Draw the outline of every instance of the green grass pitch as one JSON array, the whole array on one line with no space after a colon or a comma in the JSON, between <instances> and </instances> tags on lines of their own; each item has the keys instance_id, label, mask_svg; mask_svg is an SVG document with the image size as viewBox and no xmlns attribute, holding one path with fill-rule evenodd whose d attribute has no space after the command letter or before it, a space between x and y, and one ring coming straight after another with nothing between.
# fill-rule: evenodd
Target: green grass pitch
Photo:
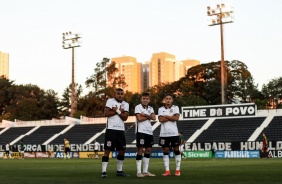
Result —
<instances>
[{"instance_id":1,"label":"green grass pitch","mask_svg":"<svg viewBox=\"0 0 282 184\"><path fill-rule=\"evenodd\" d=\"M282 183L282 173L281 169L282 163L282 159L187 159L182 161L181 166L181 176L179 177L174 176L164 177L161 175L164 171L163 163L161 158L152 158L150 161L149 171L157 175L156 177L136 178L136 168L135 159L125 159L123 170L131 176L129 177L119 177L115 176L116 168L116 159L110 159L107 172L108 178L101 178L101 159L72 159L68 160L58 159L27 159L23 160L15 159L0 159L0 183L3 184L40 184L51 183L55 184L68 183L86 184L90 183L97 184L106 184L110 183L115 184L152 184L171 184L180 183L184 184L189 183L203 183L207 184L214 183L253 183L257 184L262 183ZM174 159L170 159L170 169L174 175L175 163Z\"/></svg>"}]
</instances>

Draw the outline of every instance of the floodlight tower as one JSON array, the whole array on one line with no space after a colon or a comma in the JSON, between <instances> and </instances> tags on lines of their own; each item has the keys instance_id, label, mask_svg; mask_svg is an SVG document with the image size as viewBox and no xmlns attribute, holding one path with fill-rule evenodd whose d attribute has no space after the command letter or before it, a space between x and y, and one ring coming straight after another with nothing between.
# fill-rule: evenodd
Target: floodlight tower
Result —
<instances>
[{"instance_id":1,"label":"floodlight tower","mask_svg":"<svg viewBox=\"0 0 282 184\"><path fill-rule=\"evenodd\" d=\"M224 55L224 47L223 28L223 24L229 23L233 23L233 16L234 10L233 12L233 7L229 6L230 7L226 7L225 4L218 4L215 9L211 9L211 8L209 5L207 8L207 14L209 18L208 21L208 25L211 26L220 25L221 48L221 100L222 104L226 104L227 82L227 74L225 66Z\"/></svg>"},{"instance_id":2,"label":"floodlight tower","mask_svg":"<svg viewBox=\"0 0 282 184\"><path fill-rule=\"evenodd\" d=\"M62 45L63 49L72 49L72 70L71 94L71 111L70 116L73 117L77 110L77 102L75 90L74 72L74 48L76 47L80 47L80 43L79 40L81 37L79 33L74 34L71 32L64 32L63 35L62 40L63 38Z\"/></svg>"}]
</instances>

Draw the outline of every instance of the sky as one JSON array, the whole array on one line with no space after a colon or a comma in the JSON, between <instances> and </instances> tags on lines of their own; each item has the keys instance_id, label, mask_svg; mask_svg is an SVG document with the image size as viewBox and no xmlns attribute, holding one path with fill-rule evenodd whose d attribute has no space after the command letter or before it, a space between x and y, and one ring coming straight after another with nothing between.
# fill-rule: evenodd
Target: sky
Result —
<instances>
[{"instance_id":1,"label":"sky","mask_svg":"<svg viewBox=\"0 0 282 184\"><path fill-rule=\"evenodd\" d=\"M51 89L58 93L59 98L71 82L71 49L62 49L62 32L81 33L81 47L75 48L75 82L82 85L85 94L90 90L85 87L85 80L92 75L97 62L99 62L105 57L109 58L125 56L137 57L137 61L143 63L150 60L153 53L166 52L176 55L176 60L196 59L203 63L221 60L220 49L220 26L207 26L207 5L214 9L218 3L223 3L227 6L234 6L234 23L224 25L225 60L238 60L244 62L247 66L259 88L271 80L282 76L281 72L282 46L282 23L281 18L282 0L262 0L124 0L10 0L0 0L0 51L9 54L9 79L14 81L14 84L31 84L36 85L45 90Z\"/></svg>"}]
</instances>

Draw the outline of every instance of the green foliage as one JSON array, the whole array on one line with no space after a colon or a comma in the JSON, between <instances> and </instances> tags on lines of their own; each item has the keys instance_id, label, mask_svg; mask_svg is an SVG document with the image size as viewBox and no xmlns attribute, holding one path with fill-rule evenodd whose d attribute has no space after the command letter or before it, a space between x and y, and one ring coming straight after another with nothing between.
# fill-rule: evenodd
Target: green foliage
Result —
<instances>
[{"instance_id":1,"label":"green foliage","mask_svg":"<svg viewBox=\"0 0 282 184\"><path fill-rule=\"evenodd\" d=\"M70 114L71 102L72 88L72 84L70 84L64 91L64 93L62 95L62 99L61 99L59 104L59 108L58 108L60 116L69 116ZM80 100L82 92L83 92L82 86L77 83L75 83L75 98L77 101L78 102ZM78 115L74 115L74 117L81 117Z\"/></svg>"},{"instance_id":2,"label":"green foliage","mask_svg":"<svg viewBox=\"0 0 282 184\"><path fill-rule=\"evenodd\" d=\"M2 119L11 120L17 119L24 120L34 120L49 119L58 117L58 106L59 100L56 93L52 90L45 91L39 88L38 86L29 84L27 85L14 85L13 82L6 79L0 79L0 89L1 95L0 99L1 103L1 109Z\"/></svg>"},{"instance_id":3,"label":"green foliage","mask_svg":"<svg viewBox=\"0 0 282 184\"><path fill-rule=\"evenodd\" d=\"M106 102L107 98L113 98L115 95L115 90L118 86L120 88L124 88L128 85L125 83L125 79L123 75L119 76L117 76L118 70L116 66L115 62L110 62L110 59L106 58L103 58L101 62L96 63L96 67L94 70L94 74L87 78L85 83L88 89L94 89L82 99L78 101L79 105L78 103L79 110L84 111L87 116L92 117L99 116L103 116L104 114L104 109ZM126 93L127 96L126 99L130 99L130 93Z\"/></svg>"}]
</instances>

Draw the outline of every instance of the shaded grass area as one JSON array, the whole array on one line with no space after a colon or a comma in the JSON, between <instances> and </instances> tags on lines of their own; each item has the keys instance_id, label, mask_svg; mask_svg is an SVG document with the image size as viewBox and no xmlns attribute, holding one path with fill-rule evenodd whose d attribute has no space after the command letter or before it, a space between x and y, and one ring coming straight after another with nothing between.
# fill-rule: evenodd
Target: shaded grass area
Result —
<instances>
[{"instance_id":1,"label":"shaded grass area","mask_svg":"<svg viewBox=\"0 0 282 184\"><path fill-rule=\"evenodd\" d=\"M133 183L136 184L148 184L152 183L156 184L195 183L278 183L282 183L282 175L281 173L282 159L187 159L182 161L181 168L181 177L172 176L166 177L160 176L164 171L163 163L161 158L155 158L150 160L149 171L157 175L156 177L136 178L136 167L135 159L125 159L124 167L123 171L131 175L130 177L119 177L115 176L116 168L116 159L110 159L107 172L108 178L100 178L101 174L101 159L73 159L69 160L57 159L30 159L20 160L16 159L10 160L0 160L0 184L15 184L19 183L24 184L30 184L61 183L79 183L83 184L94 183L98 184L102 183L129 184ZM172 174L174 174L175 168L175 164L174 159L170 159L170 167Z\"/></svg>"}]
</instances>

